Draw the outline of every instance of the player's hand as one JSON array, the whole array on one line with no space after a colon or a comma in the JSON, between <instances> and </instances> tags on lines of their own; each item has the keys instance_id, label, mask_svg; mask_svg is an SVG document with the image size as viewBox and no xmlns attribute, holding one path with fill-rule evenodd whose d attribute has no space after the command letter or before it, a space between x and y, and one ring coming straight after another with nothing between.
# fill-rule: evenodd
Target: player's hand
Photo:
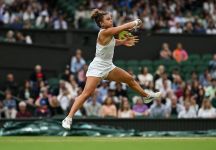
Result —
<instances>
[{"instance_id":1,"label":"player's hand","mask_svg":"<svg viewBox=\"0 0 216 150\"><path fill-rule=\"evenodd\" d=\"M138 36L131 36L127 34L126 36L125 34L124 44L122 44L128 47L134 46L134 45L139 41Z\"/></svg>"}]
</instances>

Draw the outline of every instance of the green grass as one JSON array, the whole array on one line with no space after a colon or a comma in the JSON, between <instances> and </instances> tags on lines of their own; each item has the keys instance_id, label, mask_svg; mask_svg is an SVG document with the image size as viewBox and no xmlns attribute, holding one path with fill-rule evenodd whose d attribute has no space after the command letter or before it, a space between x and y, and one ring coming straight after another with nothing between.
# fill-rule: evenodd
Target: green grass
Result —
<instances>
[{"instance_id":1,"label":"green grass","mask_svg":"<svg viewBox=\"0 0 216 150\"><path fill-rule=\"evenodd\" d=\"M3 150L116 150L172 150L216 150L216 138L138 138L134 137L128 138L113 138L97 137L99 138L93 137L25 137L19 136L21 137L0 137L0 149Z\"/></svg>"}]
</instances>

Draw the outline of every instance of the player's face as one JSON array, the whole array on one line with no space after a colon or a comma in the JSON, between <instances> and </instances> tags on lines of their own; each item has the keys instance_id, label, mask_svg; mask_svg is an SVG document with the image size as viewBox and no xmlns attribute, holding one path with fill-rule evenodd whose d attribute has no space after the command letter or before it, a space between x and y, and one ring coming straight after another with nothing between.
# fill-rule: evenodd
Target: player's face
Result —
<instances>
[{"instance_id":1,"label":"player's face","mask_svg":"<svg viewBox=\"0 0 216 150\"><path fill-rule=\"evenodd\" d=\"M103 21L101 23L102 27L104 28L108 28L113 27L113 23L112 16L109 14L105 15L104 14Z\"/></svg>"}]
</instances>

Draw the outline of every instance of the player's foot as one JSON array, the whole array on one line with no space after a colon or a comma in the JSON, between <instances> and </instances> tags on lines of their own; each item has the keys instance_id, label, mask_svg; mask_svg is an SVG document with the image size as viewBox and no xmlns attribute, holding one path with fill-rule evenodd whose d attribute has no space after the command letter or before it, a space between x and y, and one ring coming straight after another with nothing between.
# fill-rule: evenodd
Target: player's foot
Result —
<instances>
[{"instance_id":1,"label":"player's foot","mask_svg":"<svg viewBox=\"0 0 216 150\"><path fill-rule=\"evenodd\" d=\"M153 101L153 100L161 97L161 92L155 92L157 93L151 92L146 93L149 95L147 97L143 97L144 104L145 103L149 103Z\"/></svg>"},{"instance_id":2,"label":"player's foot","mask_svg":"<svg viewBox=\"0 0 216 150\"><path fill-rule=\"evenodd\" d=\"M62 122L62 127L69 130L70 129L71 129L72 122L72 118L68 117L66 117Z\"/></svg>"}]
</instances>

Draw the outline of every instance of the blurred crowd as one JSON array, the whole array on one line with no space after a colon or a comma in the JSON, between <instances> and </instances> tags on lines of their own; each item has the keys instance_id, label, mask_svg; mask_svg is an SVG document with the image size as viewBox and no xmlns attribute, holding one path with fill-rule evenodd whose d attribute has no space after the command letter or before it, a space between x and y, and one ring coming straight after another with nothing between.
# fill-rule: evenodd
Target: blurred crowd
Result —
<instances>
[{"instance_id":1,"label":"blurred crowd","mask_svg":"<svg viewBox=\"0 0 216 150\"><path fill-rule=\"evenodd\" d=\"M181 73L175 70L169 75L166 71L166 67L162 65L159 65L155 73L150 73L147 67L144 66L139 74L134 74L132 70L127 70L139 83L146 91L162 91L162 98L156 99L151 104L144 104L142 99L143 98L137 95L130 96L131 89L124 83L119 83L102 80L93 94L78 111L75 116L84 117L107 117L130 118L144 117L147 118L216 118L216 80L213 76L216 72L216 53L209 62L209 67L201 75L194 72L189 80L182 80ZM13 73L7 74L5 82L1 85L0 102L0 118L16 118L39 117L49 117L67 114L76 97L81 93L84 87L86 79L85 73L86 73L88 66L85 59L82 56L82 51L78 49L75 55L71 57L71 62L60 75L57 81L48 78L41 65L36 65L33 71L22 85L19 85Z\"/></svg>"},{"instance_id":2,"label":"blurred crowd","mask_svg":"<svg viewBox=\"0 0 216 150\"><path fill-rule=\"evenodd\" d=\"M58 2L54 3L54 6L50 4L52 2L37 0L0 0L0 26L3 25L9 27L18 29L22 28L27 29L35 28L40 29L63 29L74 28L78 29L89 28L99 29L90 18L90 16L92 9L97 8L110 12L112 16L114 24L117 26L129 21L139 18L143 20L142 30L151 31L163 33L175 33L179 34L184 33L198 33L216 34L216 0L201 0L203 1L195 0L112 0L108 1L104 0L93 0L71 1L62 2L64 6L71 5L70 9L62 8L58 6ZM86 26L82 24L91 24ZM73 16L69 15L73 14Z\"/></svg>"},{"instance_id":3,"label":"blurred crowd","mask_svg":"<svg viewBox=\"0 0 216 150\"><path fill-rule=\"evenodd\" d=\"M18 29L33 29L31 28L38 29L68 29L68 24L66 20L65 19L65 15L59 11L58 12L55 8L51 8L48 4L49 1L35 0L0 0L0 26L4 26L9 28Z\"/></svg>"},{"instance_id":4,"label":"blurred crowd","mask_svg":"<svg viewBox=\"0 0 216 150\"><path fill-rule=\"evenodd\" d=\"M97 0L86 0L84 4L80 6L80 9L76 10L75 17L75 27L79 28L78 22L84 18L89 17L88 12L94 8L100 8L104 10L108 11L112 14L113 20L115 25L120 25L125 22L139 18L143 20L143 24L142 28L145 30L149 30L158 32L173 33L199 33L216 34L216 27L215 29L216 22L216 0L204 0L200 1L196 0L139 0L117 0L113 1Z\"/></svg>"},{"instance_id":5,"label":"blurred crowd","mask_svg":"<svg viewBox=\"0 0 216 150\"><path fill-rule=\"evenodd\" d=\"M6 34L5 36L0 36L0 41L12 43L22 43L29 44L33 44L33 43L32 39L30 35L26 35L19 31L14 32L13 30L9 30Z\"/></svg>"}]
</instances>

